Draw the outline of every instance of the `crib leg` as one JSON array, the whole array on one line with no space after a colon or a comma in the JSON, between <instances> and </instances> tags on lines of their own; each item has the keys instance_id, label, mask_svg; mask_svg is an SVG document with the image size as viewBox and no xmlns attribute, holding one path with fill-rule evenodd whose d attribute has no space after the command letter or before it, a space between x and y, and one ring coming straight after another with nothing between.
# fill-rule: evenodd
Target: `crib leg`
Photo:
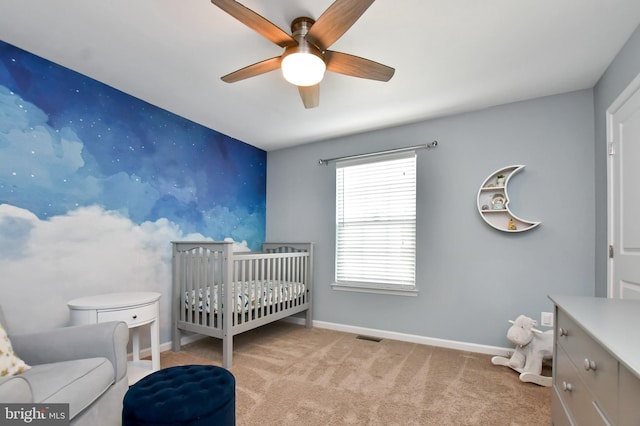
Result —
<instances>
[{"instance_id":1,"label":"crib leg","mask_svg":"<svg viewBox=\"0 0 640 426\"><path fill-rule=\"evenodd\" d=\"M312 328L312 311L310 308L306 310L305 315L305 327L308 328Z\"/></svg>"},{"instance_id":2,"label":"crib leg","mask_svg":"<svg viewBox=\"0 0 640 426\"><path fill-rule=\"evenodd\" d=\"M174 323L174 325L172 329L172 351L177 352L181 350L181 335L180 331Z\"/></svg>"},{"instance_id":3,"label":"crib leg","mask_svg":"<svg viewBox=\"0 0 640 426\"><path fill-rule=\"evenodd\" d=\"M230 369L232 365L233 349L233 336L228 336L228 335L223 338L223 368Z\"/></svg>"}]
</instances>

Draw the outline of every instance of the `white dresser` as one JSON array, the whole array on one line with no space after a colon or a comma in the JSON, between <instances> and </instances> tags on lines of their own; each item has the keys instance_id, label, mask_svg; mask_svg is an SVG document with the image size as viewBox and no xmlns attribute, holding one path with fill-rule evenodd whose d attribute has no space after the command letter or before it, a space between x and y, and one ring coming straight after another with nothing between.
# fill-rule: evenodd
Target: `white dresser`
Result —
<instances>
[{"instance_id":1,"label":"white dresser","mask_svg":"<svg viewBox=\"0 0 640 426\"><path fill-rule=\"evenodd\" d=\"M159 316L159 301L161 294L156 292L123 292L84 297L68 301L72 325L92 324L113 321L125 321L132 332L132 353L133 360L127 365L127 372L129 385L133 384L145 376L160 369L159 338L158 320ZM140 358L139 327L150 323L151 362Z\"/></svg>"},{"instance_id":2,"label":"white dresser","mask_svg":"<svg viewBox=\"0 0 640 426\"><path fill-rule=\"evenodd\" d=\"M568 296L549 296L555 305L555 337L553 367L552 420L554 426L573 425L621 425L640 425L640 301Z\"/></svg>"}]
</instances>

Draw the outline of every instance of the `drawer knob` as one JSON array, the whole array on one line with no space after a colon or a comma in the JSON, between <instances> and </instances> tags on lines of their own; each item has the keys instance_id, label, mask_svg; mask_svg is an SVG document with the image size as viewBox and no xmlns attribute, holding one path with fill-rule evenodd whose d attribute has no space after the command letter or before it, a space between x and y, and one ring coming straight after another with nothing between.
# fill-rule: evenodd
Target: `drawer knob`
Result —
<instances>
[{"instance_id":1,"label":"drawer knob","mask_svg":"<svg viewBox=\"0 0 640 426\"><path fill-rule=\"evenodd\" d=\"M593 370L591 371L595 371L596 369L596 365L595 361L591 360L590 360L587 358L585 358L584 363L584 367L586 371Z\"/></svg>"},{"instance_id":2,"label":"drawer knob","mask_svg":"<svg viewBox=\"0 0 640 426\"><path fill-rule=\"evenodd\" d=\"M572 384L565 381L563 381L562 386L564 391L570 392L574 389L573 388Z\"/></svg>"},{"instance_id":3,"label":"drawer knob","mask_svg":"<svg viewBox=\"0 0 640 426\"><path fill-rule=\"evenodd\" d=\"M559 335L562 336L568 336L568 332L567 330L563 328L559 328L558 331Z\"/></svg>"},{"instance_id":4,"label":"drawer knob","mask_svg":"<svg viewBox=\"0 0 640 426\"><path fill-rule=\"evenodd\" d=\"M137 319L137 314L134 314L132 317L132 319Z\"/></svg>"}]
</instances>

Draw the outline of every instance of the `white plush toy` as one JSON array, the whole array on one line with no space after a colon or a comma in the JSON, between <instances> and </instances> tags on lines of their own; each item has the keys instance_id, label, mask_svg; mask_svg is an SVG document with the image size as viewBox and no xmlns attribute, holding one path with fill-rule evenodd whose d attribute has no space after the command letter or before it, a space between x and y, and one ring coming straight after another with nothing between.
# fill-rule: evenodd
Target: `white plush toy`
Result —
<instances>
[{"instance_id":1,"label":"white plush toy","mask_svg":"<svg viewBox=\"0 0 640 426\"><path fill-rule=\"evenodd\" d=\"M507 366L521 373L520 380L527 382L532 382L544 386L551 386L551 377L541 376L543 360L548 360L552 358L553 352L553 331L551 330L544 332L536 329L537 322L531 318L521 315L514 321L509 321L513 324L509 329L507 333L507 338L516 345L516 349L509 359L497 356L492 358L492 364Z\"/></svg>"}]
</instances>

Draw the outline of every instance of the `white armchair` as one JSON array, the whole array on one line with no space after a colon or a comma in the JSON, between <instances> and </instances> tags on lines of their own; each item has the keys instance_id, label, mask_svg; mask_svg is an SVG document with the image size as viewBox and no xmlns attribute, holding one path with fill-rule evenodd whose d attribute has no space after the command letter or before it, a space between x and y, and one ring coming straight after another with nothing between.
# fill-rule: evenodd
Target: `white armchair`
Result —
<instances>
[{"instance_id":1,"label":"white armchair","mask_svg":"<svg viewBox=\"0 0 640 426\"><path fill-rule=\"evenodd\" d=\"M22 373L11 376L0 377L0 401L7 403L69 403L71 425L119 425L121 421L122 401L128 388L127 377L127 347L129 332L125 322L111 322L106 323L61 328L37 333L21 334L13 334L7 330L15 354L32 368ZM0 308L0 324L6 324L4 319Z\"/></svg>"}]
</instances>

